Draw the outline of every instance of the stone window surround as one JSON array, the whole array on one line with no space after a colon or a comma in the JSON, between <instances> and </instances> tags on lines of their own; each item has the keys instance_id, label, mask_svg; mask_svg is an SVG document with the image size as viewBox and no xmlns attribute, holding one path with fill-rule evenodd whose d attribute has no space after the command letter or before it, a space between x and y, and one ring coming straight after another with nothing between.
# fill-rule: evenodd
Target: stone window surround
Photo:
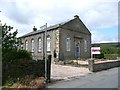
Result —
<instances>
[{"instance_id":1,"label":"stone window surround","mask_svg":"<svg viewBox=\"0 0 120 90\"><path fill-rule=\"evenodd\" d=\"M39 53L42 52L42 38L40 36L38 39L38 45L37 43L38 47L38 51Z\"/></svg>"},{"instance_id":2,"label":"stone window surround","mask_svg":"<svg viewBox=\"0 0 120 90\"><path fill-rule=\"evenodd\" d=\"M25 43L25 50L28 50L28 40L26 40Z\"/></svg>"},{"instance_id":3,"label":"stone window surround","mask_svg":"<svg viewBox=\"0 0 120 90\"><path fill-rule=\"evenodd\" d=\"M87 41L88 40L84 39L84 52L87 52Z\"/></svg>"},{"instance_id":4,"label":"stone window surround","mask_svg":"<svg viewBox=\"0 0 120 90\"><path fill-rule=\"evenodd\" d=\"M71 38L70 37L66 37L66 51L71 51Z\"/></svg>"},{"instance_id":5,"label":"stone window surround","mask_svg":"<svg viewBox=\"0 0 120 90\"><path fill-rule=\"evenodd\" d=\"M51 38L49 34L47 37L47 49L46 47L48 53L49 52L51 51Z\"/></svg>"},{"instance_id":6,"label":"stone window surround","mask_svg":"<svg viewBox=\"0 0 120 90\"><path fill-rule=\"evenodd\" d=\"M34 39L32 37L31 42L31 52L34 52Z\"/></svg>"}]
</instances>

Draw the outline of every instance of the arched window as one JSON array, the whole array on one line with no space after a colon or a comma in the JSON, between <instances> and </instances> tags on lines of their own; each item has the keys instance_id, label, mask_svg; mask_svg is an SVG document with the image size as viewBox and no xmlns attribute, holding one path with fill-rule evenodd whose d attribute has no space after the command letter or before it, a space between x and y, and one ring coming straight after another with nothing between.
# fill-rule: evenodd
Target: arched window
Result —
<instances>
[{"instance_id":1,"label":"arched window","mask_svg":"<svg viewBox=\"0 0 120 90\"><path fill-rule=\"evenodd\" d=\"M84 51L87 52L87 40L84 40Z\"/></svg>"},{"instance_id":2,"label":"arched window","mask_svg":"<svg viewBox=\"0 0 120 90\"><path fill-rule=\"evenodd\" d=\"M31 51L32 52L34 52L34 40L32 38L31 43L31 48L32 46Z\"/></svg>"},{"instance_id":3,"label":"arched window","mask_svg":"<svg viewBox=\"0 0 120 90\"><path fill-rule=\"evenodd\" d=\"M25 50L28 50L28 41L26 39L25 44Z\"/></svg>"},{"instance_id":4,"label":"arched window","mask_svg":"<svg viewBox=\"0 0 120 90\"><path fill-rule=\"evenodd\" d=\"M50 49L51 45L51 40L49 35L47 38L47 51L51 51L51 47Z\"/></svg>"},{"instance_id":5,"label":"arched window","mask_svg":"<svg viewBox=\"0 0 120 90\"><path fill-rule=\"evenodd\" d=\"M40 37L38 40L38 52L41 52L42 46L42 41Z\"/></svg>"},{"instance_id":6,"label":"arched window","mask_svg":"<svg viewBox=\"0 0 120 90\"><path fill-rule=\"evenodd\" d=\"M71 45L70 44L71 42L70 37L67 37L66 40L66 51L70 51Z\"/></svg>"}]
</instances>

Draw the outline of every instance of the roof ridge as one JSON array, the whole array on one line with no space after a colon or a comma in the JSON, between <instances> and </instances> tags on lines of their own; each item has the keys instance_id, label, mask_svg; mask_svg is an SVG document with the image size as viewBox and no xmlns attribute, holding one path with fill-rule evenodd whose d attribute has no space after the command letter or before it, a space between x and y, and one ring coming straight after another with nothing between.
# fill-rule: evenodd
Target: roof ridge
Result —
<instances>
[{"instance_id":1,"label":"roof ridge","mask_svg":"<svg viewBox=\"0 0 120 90\"><path fill-rule=\"evenodd\" d=\"M66 21L56 24L48 26L47 29L47 30L51 30L59 27L77 18L72 18L74 19L70 19ZM25 37L39 33L44 32L46 29L46 28L40 30L39 28L37 31L32 31L20 37Z\"/></svg>"}]
</instances>

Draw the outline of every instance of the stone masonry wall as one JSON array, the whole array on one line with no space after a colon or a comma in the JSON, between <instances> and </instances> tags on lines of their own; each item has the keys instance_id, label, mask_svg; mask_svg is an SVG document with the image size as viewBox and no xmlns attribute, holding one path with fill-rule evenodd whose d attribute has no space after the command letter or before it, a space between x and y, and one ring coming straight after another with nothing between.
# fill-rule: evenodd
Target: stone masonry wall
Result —
<instances>
[{"instance_id":1,"label":"stone masonry wall","mask_svg":"<svg viewBox=\"0 0 120 90\"><path fill-rule=\"evenodd\" d=\"M94 63L94 60L89 60L88 63L89 61L89 65L88 66L90 71L95 72L104 70L116 67L119 67L120 65L120 61L119 60L117 61L108 62L100 63Z\"/></svg>"}]
</instances>

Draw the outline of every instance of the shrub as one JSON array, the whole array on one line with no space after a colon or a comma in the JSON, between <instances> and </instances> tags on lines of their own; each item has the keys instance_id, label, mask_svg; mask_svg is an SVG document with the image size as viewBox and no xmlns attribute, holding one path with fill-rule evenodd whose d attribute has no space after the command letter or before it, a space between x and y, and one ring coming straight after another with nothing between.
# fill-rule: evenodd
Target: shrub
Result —
<instances>
[{"instance_id":1,"label":"shrub","mask_svg":"<svg viewBox=\"0 0 120 90\"><path fill-rule=\"evenodd\" d=\"M105 59L114 60L116 60L118 56L118 54L105 54L104 57L105 55Z\"/></svg>"},{"instance_id":2,"label":"shrub","mask_svg":"<svg viewBox=\"0 0 120 90\"><path fill-rule=\"evenodd\" d=\"M17 54L17 50L13 49L11 50L7 50L2 53L2 57L3 55L2 60L3 64L9 64L16 60L16 54L17 56L16 52Z\"/></svg>"},{"instance_id":3,"label":"shrub","mask_svg":"<svg viewBox=\"0 0 120 90\"><path fill-rule=\"evenodd\" d=\"M68 64L73 64L73 61L72 60L68 60L67 63Z\"/></svg>"},{"instance_id":4,"label":"shrub","mask_svg":"<svg viewBox=\"0 0 120 90\"><path fill-rule=\"evenodd\" d=\"M24 50L18 50L20 51L13 50L11 50L5 53L4 54L4 59L3 57L4 63L2 65L3 69L2 67L2 84L5 85L11 85L20 80L25 78L27 75L31 75L36 78L37 77L39 77L44 76L45 70L45 61L43 60L37 60L39 61L32 60L32 58L30 57L32 57L30 53ZM47 68L48 66L47 71L48 69L47 73L48 81L50 78L50 68L51 60L46 60L48 61L47 64ZM50 56L49 59L51 58Z\"/></svg>"},{"instance_id":5,"label":"shrub","mask_svg":"<svg viewBox=\"0 0 120 90\"><path fill-rule=\"evenodd\" d=\"M13 84L15 82L19 81L21 79L25 79L23 78L27 75L33 75L35 77L44 76L44 60L39 60L41 61L31 61L25 62L19 61L7 66L8 67L3 68L3 74L2 72L3 76L2 78L3 82L3 86L4 84L5 86L6 82Z\"/></svg>"},{"instance_id":6,"label":"shrub","mask_svg":"<svg viewBox=\"0 0 120 90\"><path fill-rule=\"evenodd\" d=\"M6 81L11 81L12 80L12 82L15 81L11 79L13 77L15 77L16 80L16 76L18 76L18 73L22 73L21 74L25 72L22 72L26 67L23 68L21 69L22 66L21 62L22 63L26 63L31 60L32 60L32 55L28 52L24 50L20 50L18 51L15 49L10 49L6 50L3 50L5 51L1 54L3 55L2 62L2 77L3 75L2 79L2 81L4 85ZM20 72L20 68L21 70Z\"/></svg>"},{"instance_id":7,"label":"shrub","mask_svg":"<svg viewBox=\"0 0 120 90\"><path fill-rule=\"evenodd\" d=\"M31 53L25 50L18 50L17 52L16 59L20 60L19 59L30 61L28 60L32 60L32 56Z\"/></svg>"},{"instance_id":8,"label":"shrub","mask_svg":"<svg viewBox=\"0 0 120 90\"><path fill-rule=\"evenodd\" d=\"M104 58L104 54L102 53L100 54L94 54L93 57L96 58L100 59Z\"/></svg>"},{"instance_id":9,"label":"shrub","mask_svg":"<svg viewBox=\"0 0 120 90\"><path fill-rule=\"evenodd\" d=\"M3 57L2 60L4 66L3 67L6 65L10 65L8 64L12 65L11 64L21 61L19 62L26 62L32 60L32 56L31 53L27 52L29 51L23 50L18 50L18 51L14 49L10 49L12 50L7 50L4 52L2 54Z\"/></svg>"}]
</instances>

